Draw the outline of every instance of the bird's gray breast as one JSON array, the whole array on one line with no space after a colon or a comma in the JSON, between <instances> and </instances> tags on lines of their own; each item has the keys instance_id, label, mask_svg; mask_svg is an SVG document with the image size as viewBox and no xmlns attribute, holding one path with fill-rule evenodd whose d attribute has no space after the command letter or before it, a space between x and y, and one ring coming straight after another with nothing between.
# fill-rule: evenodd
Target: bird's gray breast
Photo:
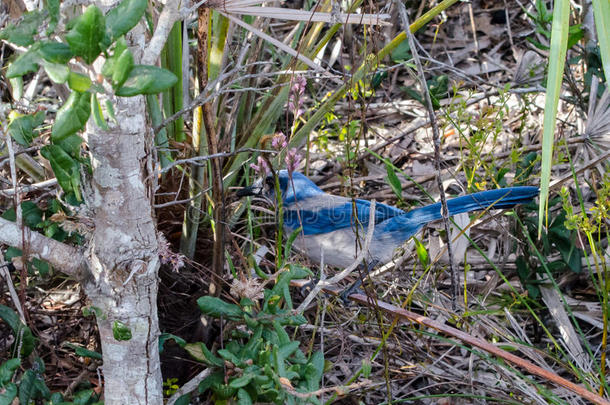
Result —
<instances>
[{"instance_id":1,"label":"bird's gray breast","mask_svg":"<svg viewBox=\"0 0 610 405\"><path fill-rule=\"evenodd\" d=\"M323 258L324 264L336 267L344 268L349 266L353 263L364 244L367 228L353 224L349 226L327 232L306 235L302 234L298 235L292 246L300 251L312 261L317 264L321 263ZM391 260L397 247L401 246L404 240L399 232L381 232L382 226L376 227L366 256L366 260L376 260L384 264ZM308 211L308 215L301 215L308 220L315 220L317 212L324 211L329 212L332 208L352 202L351 200L343 197L326 194L321 194L316 196L307 198L284 207L285 211ZM343 224L351 222L349 218L335 218ZM289 234L297 228L286 227L285 231Z\"/></svg>"}]
</instances>

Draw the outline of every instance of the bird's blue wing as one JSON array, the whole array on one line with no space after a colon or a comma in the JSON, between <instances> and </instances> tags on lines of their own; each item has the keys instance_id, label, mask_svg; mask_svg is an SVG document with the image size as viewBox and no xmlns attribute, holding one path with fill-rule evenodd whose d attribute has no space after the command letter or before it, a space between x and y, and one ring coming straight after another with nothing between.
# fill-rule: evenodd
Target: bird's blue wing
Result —
<instances>
[{"instance_id":1,"label":"bird's blue wing","mask_svg":"<svg viewBox=\"0 0 610 405\"><path fill-rule=\"evenodd\" d=\"M295 204L295 209L284 209L284 225L292 229L296 229L302 227L304 235L312 235L326 233L345 228L354 226L356 224L354 210L356 209L358 221L365 229L368 225L370 216L370 201L357 199L355 201L345 198L337 199L332 203L325 204L321 200L319 206L315 206L311 201L303 205L308 208L298 208L298 204ZM377 203L375 207L375 223L378 224L390 218L400 215L404 215L405 212L397 208L383 204Z\"/></svg>"}]
</instances>

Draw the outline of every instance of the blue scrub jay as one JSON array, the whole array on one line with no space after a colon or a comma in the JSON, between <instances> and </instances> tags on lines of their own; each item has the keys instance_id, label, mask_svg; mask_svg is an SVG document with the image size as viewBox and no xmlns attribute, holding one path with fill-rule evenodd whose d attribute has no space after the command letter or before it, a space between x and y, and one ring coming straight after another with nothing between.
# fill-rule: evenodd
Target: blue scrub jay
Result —
<instances>
[{"instance_id":1,"label":"blue scrub jay","mask_svg":"<svg viewBox=\"0 0 610 405\"><path fill-rule=\"evenodd\" d=\"M322 251L324 256L324 263L332 266L344 268L352 264L357 256L357 249L362 245L356 243L358 238L363 242L370 217L370 201L332 195L324 192L302 173L294 172L291 177L286 170L280 170L278 174L283 207L284 227L289 234L301 227L301 234L296 239L293 245L303 251L306 256L316 263L320 263ZM375 225L370 245L368 258L370 262L387 263L393 258L395 250L428 223L442 218L441 202L413 209L408 212L378 202L375 207ZM484 210L490 207L497 209L511 208L518 204L531 202L538 194L538 187L522 186L480 192L451 199L447 203L450 216L473 211ZM257 180L252 186L246 187L237 192L238 197L260 195L274 202L276 194L274 178L271 174Z\"/></svg>"}]
</instances>

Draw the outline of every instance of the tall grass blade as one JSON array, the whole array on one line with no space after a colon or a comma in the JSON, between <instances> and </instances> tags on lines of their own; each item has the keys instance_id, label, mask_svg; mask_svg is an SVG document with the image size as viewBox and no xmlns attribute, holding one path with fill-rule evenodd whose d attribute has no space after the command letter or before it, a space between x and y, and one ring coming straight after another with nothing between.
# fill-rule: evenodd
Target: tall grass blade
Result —
<instances>
[{"instance_id":1,"label":"tall grass blade","mask_svg":"<svg viewBox=\"0 0 610 405\"><path fill-rule=\"evenodd\" d=\"M163 109L166 117L169 117L179 111L183 108L183 86L182 79L183 75L182 68L182 31L181 22L176 22L173 27L163 50L161 59L162 67L169 70L177 76L178 80L174 86L163 93ZM169 138L182 143L186 138L184 132L184 123L181 115L174 122L167 126Z\"/></svg>"},{"instance_id":2,"label":"tall grass blade","mask_svg":"<svg viewBox=\"0 0 610 405\"><path fill-rule=\"evenodd\" d=\"M541 185L539 213L539 237L541 237L543 222L546 218L544 225L548 225L548 207L549 187L553 152L554 136L556 125L556 118L567 49L570 9L569 0L555 0L554 5L549 58L544 119L543 124L542 152Z\"/></svg>"},{"instance_id":3,"label":"tall grass blade","mask_svg":"<svg viewBox=\"0 0 610 405\"><path fill-rule=\"evenodd\" d=\"M606 0L593 0L592 2L595 21L603 68L606 80L606 84L607 88L610 88L610 1Z\"/></svg>"}]
</instances>

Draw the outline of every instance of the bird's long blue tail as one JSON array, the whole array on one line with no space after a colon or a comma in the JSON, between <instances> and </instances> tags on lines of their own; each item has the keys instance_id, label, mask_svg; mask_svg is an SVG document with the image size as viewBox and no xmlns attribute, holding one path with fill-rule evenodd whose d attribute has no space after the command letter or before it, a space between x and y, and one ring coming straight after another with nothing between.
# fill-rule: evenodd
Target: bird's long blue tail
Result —
<instances>
[{"instance_id":1,"label":"bird's long blue tail","mask_svg":"<svg viewBox=\"0 0 610 405\"><path fill-rule=\"evenodd\" d=\"M500 209L511 208L518 204L529 203L538 195L539 191L537 187L525 186L505 188L480 192L447 200L447 204L450 216L473 211L485 210L490 207L493 209ZM406 215L411 219L416 220L422 224L442 218L441 207L441 202L412 210Z\"/></svg>"}]
</instances>

